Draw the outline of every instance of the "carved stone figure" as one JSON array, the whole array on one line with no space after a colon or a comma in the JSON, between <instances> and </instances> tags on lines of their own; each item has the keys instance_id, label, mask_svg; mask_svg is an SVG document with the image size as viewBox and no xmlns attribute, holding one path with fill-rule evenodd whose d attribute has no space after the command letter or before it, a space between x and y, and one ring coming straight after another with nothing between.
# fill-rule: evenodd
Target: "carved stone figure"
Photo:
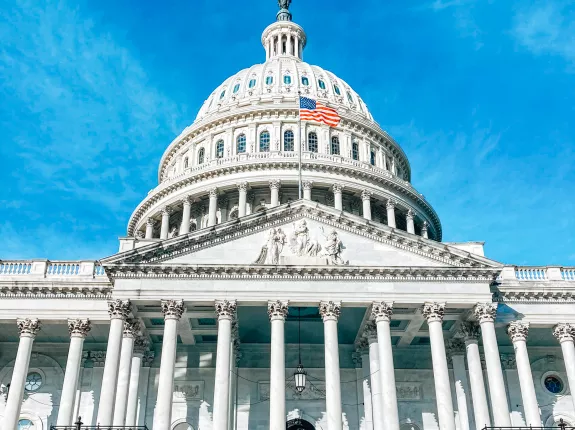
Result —
<instances>
[{"instance_id":1,"label":"carved stone figure","mask_svg":"<svg viewBox=\"0 0 575 430\"><path fill-rule=\"evenodd\" d=\"M321 245L318 244L316 240L309 238L309 230L307 226L307 222L305 220L301 220L296 224L294 224L294 230L290 238L290 248L293 253L298 256L317 256L321 250Z\"/></svg>"},{"instance_id":2,"label":"carved stone figure","mask_svg":"<svg viewBox=\"0 0 575 430\"><path fill-rule=\"evenodd\" d=\"M336 230L333 230L326 235L324 234L325 241L323 245L323 249L322 254L328 258L328 264L335 265L345 265L349 263L343 260L341 256L342 251L344 247L340 239ZM323 227L322 232L323 234Z\"/></svg>"},{"instance_id":3,"label":"carved stone figure","mask_svg":"<svg viewBox=\"0 0 575 430\"><path fill-rule=\"evenodd\" d=\"M168 235L168 238L173 238L177 236L178 236L178 228L174 226L170 231Z\"/></svg>"},{"instance_id":4,"label":"carved stone figure","mask_svg":"<svg viewBox=\"0 0 575 430\"><path fill-rule=\"evenodd\" d=\"M278 0L278 4L281 9L289 9L289 7L291 3L292 0Z\"/></svg>"}]
</instances>

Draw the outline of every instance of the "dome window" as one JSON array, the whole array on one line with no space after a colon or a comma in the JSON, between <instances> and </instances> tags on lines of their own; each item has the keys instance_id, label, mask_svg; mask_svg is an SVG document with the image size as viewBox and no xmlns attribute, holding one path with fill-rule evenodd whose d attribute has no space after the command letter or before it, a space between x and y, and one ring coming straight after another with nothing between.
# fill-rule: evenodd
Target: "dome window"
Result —
<instances>
[{"instance_id":1,"label":"dome window","mask_svg":"<svg viewBox=\"0 0 575 430\"><path fill-rule=\"evenodd\" d=\"M376 154L374 150L372 149L371 148L370 155L370 164L374 166L376 165Z\"/></svg>"},{"instance_id":2,"label":"dome window","mask_svg":"<svg viewBox=\"0 0 575 430\"><path fill-rule=\"evenodd\" d=\"M309 79L307 77L303 76L301 79L302 84L305 86L309 86Z\"/></svg>"},{"instance_id":3,"label":"dome window","mask_svg":"<svg viewBox=\"0 0 575 430\"><path fill-rule=\"evenodd\" d=\"M291 84L292 80L291 81L291 76L287 75L285 75L283 79L284 80L284 84L289 85Z\"/></svg>"},{"instance_id":4,"label":"dome window","mask_svg":"<svg viewBox=\"0 0 575 430\"><path fill-rule=\"evenodd\" d=\"M341 92L338 86L336 85L333 86L335 92L337 95L341 95Z\"/></svg>"},{"instance_id":5,"label":"dome window","mask_svg":"<svg viewBox=\"0 0 575 430\"><path fill-rule=\"evenodd\" d=\"M353 160L359 160L359 146L357 142L353 142L352 145L352 156Z\"/></svg>"},{"instance_id":6,"label":"dome window","mask_svg":"<svg viewBox=\"0 0 575 430\"><path fill-rule=\"evenodd\" d=\"M284 146L283 150L286 151L294 151L294 135L293 131L289 130L288 130L284 132Z\"/></svg>"},{"instance_id":7,"label":"dome window","mask_svg":"<svg viewBox=\"0 0 575 430\"><path fill-rule=\"evenodd\" d=\"M249 82L249 88L251 88L255 87L256 83L256 79L251 79Z\"/></svg>"},{"instance_id":8,"label":"dome window","mask_svg":"<svg viewBox=\"0 0 575 430\"><path fill-rule=\"evenodd\" d=\"M235 85L233 91L234 95L235 94L239 91L240 87L240 84L239 83Z\"/></svg>"},{"instance_id":9,"label":"dome window","mask_svg":"<svg viewBox=\"0 0 575 430\"><path fill-rule=\"evenodd\" d=\"M340 155L340 144L339 139L337 136L333 136L331 140L331 154L334 155Z\"/></svg>"},{"instance_id":10,"label":"dome window","mask_svg":"<svg viewBox=\"0 0 575 430\"><path fill-rule=\"evenodd\" d=\"M316 133L311 131L308 135L308 151L315 153L319 152L318 151L318 137Z\"/></svg>"},{"instance_id":11,"label":"dome window","mask_svg":"<svg viewBox=\"0 0 575 430\"><path fill-rule=\"evenodd\" d=\"M223 158L224 154L224 142L223 140L219 140L216 144L216 157L219 158Z\"/></svg>"},{"instance_id":12,"label":"dome window","mask_svg":"<svg viewBox=\"0 0 575 430\"><path fill-rule=\"evenodd\" d=\"M265 81L266 85L272 85L273 83L273 76L267 76Z\"/></svg>"},{"instance_id":13,"label":"dome window","mask_svg":"<svg viewBox=\"0 0 575 430\"><path fill-rule=\"evenodd\" d=\"M348 90L347 95L348 100L350 103L354 103L354 102L353 98L350 92Z\"/></svg>"},{"instance_id":14,"label":"dome window","mask_svg":"<svg viewBox=\"0 0 575 430\"><path fill-rule=\"evenodd\" d=\"M205 149L201 147L198 153L198 165L200 165L204 163L205 157Z\"/></svg>"},{"instance_id":15,"label":"dome window","mask_svg":"<svg viewBox=\"0 0 575 430\"><path fill-rule=\"evenodd\" d=\"M260 152L269 152L270 150L270 136L269 132L265 131L264 131L260 133L260 137L259 144Z\"/></svg>"},{"instance_id":16,"label":"dome window","mask_svg":"<svg viewBox=\"0 0 575 430\"><path fill-rule=\"evenodd\" d=\"M220 100L224 98L226 92L227 91L223 90L220 95Z\"/></svg>"},{"instance_id":17,"label":"dome window","mask_svg":"<svg viewBox=\"0 0 575 430\"><path fill-rule=\"evenodd\" d=\"M245 153L246 151L246 137L244 134L240 134L237 138L237 153Z\"/></svg>"},{"instance_id":18,"label":"dome window","mask_svg":"<svg viewBox=\"0 0 575 430\"><path fill-rule=\"evenodd\" d=\"M325 90L326 88L325 82L323 80L319 79L318 81L318 85L320 89Z\"/></svg>"}]
</instances>

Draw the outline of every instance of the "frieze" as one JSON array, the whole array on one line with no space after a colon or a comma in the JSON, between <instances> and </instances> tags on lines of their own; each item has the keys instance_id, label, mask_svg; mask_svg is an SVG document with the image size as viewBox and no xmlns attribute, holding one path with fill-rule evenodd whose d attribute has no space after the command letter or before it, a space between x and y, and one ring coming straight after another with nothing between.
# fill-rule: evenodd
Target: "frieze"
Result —
<instances>
[{"instance_id":1,"label":"frieze","mask_svg":"<svg viewBox=\"0 0 575 430\"><path fill-rule=\"evenodd\" d=\"M204 381L178 381L174 381L173 399L174 403L178 403L194 401L199 401L203 400L204 392Z\"/></svg>"}]
</instances>

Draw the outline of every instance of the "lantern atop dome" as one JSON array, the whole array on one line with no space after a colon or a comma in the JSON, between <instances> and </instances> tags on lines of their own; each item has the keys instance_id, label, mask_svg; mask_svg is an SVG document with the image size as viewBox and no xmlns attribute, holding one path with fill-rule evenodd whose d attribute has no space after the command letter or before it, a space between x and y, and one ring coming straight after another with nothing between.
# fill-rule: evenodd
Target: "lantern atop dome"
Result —
<instances>
[{"instance_id":1,"label":"lantern atop dome","mask_svg":"<svg viewBox=\"0 0 575 430\"><path fill-rule=\"evenodd\" d=\"M306 44L306 36L304 30L298 25L292 21L292 13L288 10L292 0L278 0L278 4L280 9L276 16L276 21L265 29L262 36L262 43L266 51L266 60L283 56L289 56L301 60L303 59L302 52Z\"/></svg>"},{"instance_id":2,"label":"lantern atop dome","mask_svg":"<svg viewBox=\"0 0 575 430\"><path fill-rule=\"evenodd\" d=\"M290 12L289 11L289 7L291 3L292 0L278 0L278 4L280 8L280 11L278 12L276 17L277 21L290 21L292 20L292 16Z\"/></svg>"}]
</instances>

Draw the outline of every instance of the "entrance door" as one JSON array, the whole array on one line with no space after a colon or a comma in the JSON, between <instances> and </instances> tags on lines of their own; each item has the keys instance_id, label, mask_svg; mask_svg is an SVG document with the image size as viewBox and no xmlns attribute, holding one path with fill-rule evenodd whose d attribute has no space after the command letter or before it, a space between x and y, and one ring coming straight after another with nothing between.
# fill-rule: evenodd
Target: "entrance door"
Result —
<instances>
[{"instance_id":1,"label":"entrance door","mask_svg":"<svg viewBox=\"0 0 575 430\"><path fill-rule=\"evenodd\" d=\"M315 430L315 428L312 424L305 420L299 418L288 421L286 424L286 430Z\"/></svg>"}]
</instances>

